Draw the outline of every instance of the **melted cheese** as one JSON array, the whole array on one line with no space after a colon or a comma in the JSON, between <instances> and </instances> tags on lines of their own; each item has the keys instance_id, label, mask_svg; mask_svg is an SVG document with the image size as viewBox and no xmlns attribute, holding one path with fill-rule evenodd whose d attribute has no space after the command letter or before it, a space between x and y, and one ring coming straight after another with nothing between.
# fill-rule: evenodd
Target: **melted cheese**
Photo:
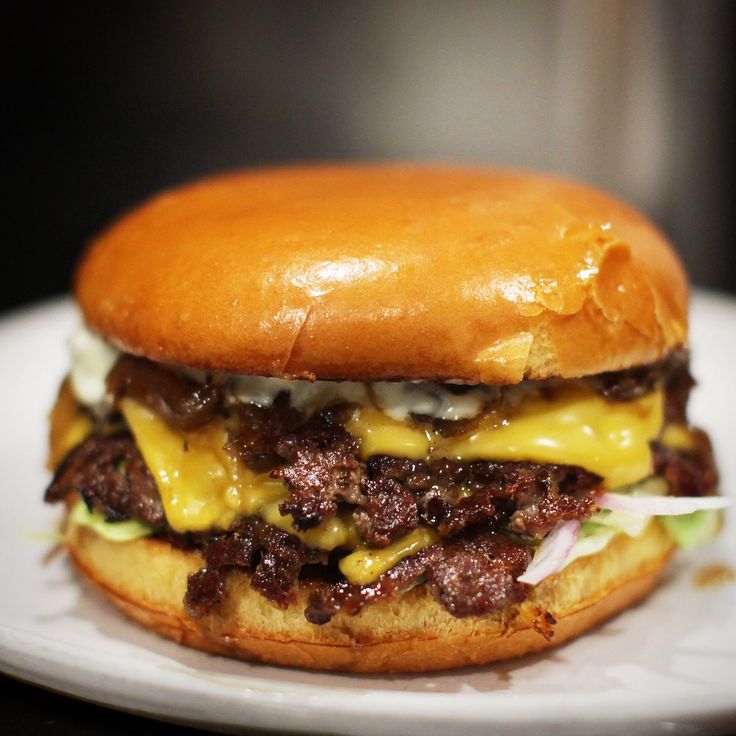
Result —
<instances>
[{"instance_id":1,"label":"melted cheese","mask_svg":"<svg viewBox=\"0 0 736 736\"><path fill-rule=\"evenodd\" d=\"M329 550L339 546L353 547L359 542L351 519L335 517L304 533L293 530L291 516L281 516L277 506L289 493L281 481L250 472L239 460L224 449L227 439L224 422L215 422L195 431L181 432L173 429L152 411L132 400L126 399L121 402L121 409L147 465L155 479L162 499L167 520L173 529L179 532L208 530L214 528L227 528L237 517L258 514L271 524L299 537L308 545Z\"/></svg>"},{"instance_id":2,"label":"melted cheese","mask_svg":"<svg viewBox=\"0 0 736 736\"><path fill-rule=\"evenodd\" d=\"M82 405L93 407L102 405L107 394L106 377L119 356L119 351L101 338L84 327L80 327L71 337L68 343L71 355L70 385L75 396Z\"/></svg>"},{"instance_id":3,"label":"melted cheese","mask_svg":"<svg viewBox=\"0 0 736 736\"><path fill-rule=\"evenodd\" d=\"M341 559L339 563L340 570L351 583L362 585L370 584L377 579L380 575L393 567L404 558L411 556L438 540L439 536L435 531L427 528L420 527L381 549L359 549Z\"/></svg>"},{"instance_id":4,"label":"melted cheese","mask_svg":"<svg viewBox=\"0 0 736 736\"><path fill-rule=\"evenodd\" d=\"M445 438L430 430L415 428L388 418L382 413L367 407L357 410L346 428L360 439L362 457L384 454L418 459L428 457L451 457L464 460L528 461L577 465L603 476L608 489L639 481L652 471L650 443L661 431L663 420L663 395L659 390L631 402L610 402L590 390L575 388L558 393L553 399L536 398L523 403L510 416L496 411L482 419L476 429L466 434Z\"/></svg>"},{"instance_id":5,"label":"melted cheese","mask_svg":"<svg viewBox=\"0 0 736 736\"><path fill-rule=\"evenodd\" d=\"M659 435L663 421L663 395L658 391L631 402L611 403L589 390L575 388L559 392L551 399L537 397L521 403L510 413L494 412L483 418L471 432L449 438L393 419L373 407L357 408L346 428L360 439L362 456L382 454L419 459L431 457L455 457L459 459L520 460L578 465L601 475L609 488L631 484L651 474L650 441ZM339 515L304 533L294 530L292 516L282 515L277 507L289 492L281 481L253 473L224 449L228 438L223 420L195 431L183 432L172 429L159 416L128 398L120 406L142 454L157 483L169 524L177 531L202 531L214 528L226 528L239 516L258 514L269 523L300 538L306 545L328 550L340 547L355 550L340 561L339 568L351 584L368 584L402 560L438 540L437 532L421 527L381 549L370 549L360 544L360 540L350 515Z\"/></svg>"},{"instance_id":6,"label":"melted cheese","mask_svg":"<svg viewBox=\"0 0 736 736\"><path fill-rule=\"evenodd\" d=\"M74 448L91 434L93 427L92 421L85 415L80 413L69 419L57 435L56 443L52 439L52 451L48 462L51 469L55 469L72 449Z\"/></svg>"},{"instance_id":7,"label":"melted cheese","mask_svg":"<svg viewBox=\"0 0 736 736\"><path fill-rule=\"evenodd\" d=\"M688 451L694 449L695 443L692 432L687 425L679 423L672 423L666 425L659 440L660 443L669 448Z\"/></svg>"},{"instance_id":8,"label":"melted cheese","mask_svg":"<svg viewBox=\"0 0 736 736\"><path fill-rule=\"evenodd\" d=\"M354 549L361 542L350 515L339 515L323 522L316 528L301 532L293 528L291 515L282 515L277 506L289 493L281 481L252 473L223 449L227 439L224 423L217 422L195 431L181 432L173 429L152 411L132 400L124 399L121 408L146 463L156 480L169 524L177 531L202 531L217 527L227 528L237 516L257 514L270 524L298 537L309 546L329 550L339 547ZM405 557L414 554L437 539L437 533L428 529L417 529L383 549L359 549L343 558L339 566L349 582L356 584L370 583Z\"/></svg>"},{"instance_id":9,"label":"melted cheese","mask_svg":"<svg viewBox=\"0 0 736 736\"><path fill-rule=\"evenodd\" d=\"M346 424L347 431L361 440L361 455L365 458L375 455L389 455L414 459L424 459L429 455L434 435L428 430L422 430L391 418L379 410L364 407L355 411L352 417Z\"/></svg>"},{"instance_id":10,"label":"melted cheese","mask_svg":"<svg viewBox=\"0 0 736 736\"><path fill-rule=\"evenodd\" d=\"M524 404L513 417L496 426L492 418L483 421L477 431L450 443L449 455L464 459L530 460L535 462L577 465L602 476L608 488L614 488L636 482L652 473L652 461L650 443L661 431L663 420L663 397L661 392L653 392L635 401L625 402L611 402L592 392L572 391L554 401L537 401Z\"/></svg>"},{"instance_id":11,"label":"melted cheese","mask_svg":"<svg viewBox=\"0 0 736 736\"><path fill-rule=\"evenodd\" d=\"M62 385L56 402L50 416L50 451L47 463L49 469L54 470L58 467L65 457L74 447L85 439L93 431L93 424L90 418L80 407L76 401L71 390L69 381L65 381Z\"/></svg>"},{"instance_id":12,"label":"melted cheese","mask_svg":"<svg viewBox=\"0 0 736 736\"><path fill-rule=\"evenodd\" d=\"M293 518L290 514L282 515L278 508L279 503L275 502L263 506L259 511L259 515L270 524L300 538L308 546L328 550L343 547L353 549L359 544L360 539L350 514L336 516L324 521L316 527L302 532L293 528Z\"/></svg>"},{"instance_id":13,"label":"melted cheese","mask_svg":"<svg viewBox=\"0 0 736 736\"><path fill-rule=\"evenodd\" d=\"M240 494L247 479L238 473L238 469L222 450L226 440L224 428L218 424L212 424L196 431L181 433L172 430L153 412L130 399L121 401L121 409L147 465L156 480L169 524L176 532L202 531L216 527L226 528L234 519L242 501L251 499L245 494Z\"/></svg>"}]
</instances>

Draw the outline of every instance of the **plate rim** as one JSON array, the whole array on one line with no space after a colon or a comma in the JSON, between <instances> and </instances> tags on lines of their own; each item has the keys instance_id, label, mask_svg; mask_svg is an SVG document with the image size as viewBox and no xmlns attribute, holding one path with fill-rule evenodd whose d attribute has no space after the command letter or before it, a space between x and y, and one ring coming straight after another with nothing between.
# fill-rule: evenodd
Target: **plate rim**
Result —
<instances>
[{"instance_id":1,"label":"plate rim","mask_svg":"<svg viewBox=\"0 0 736 736\"><path fill-rule=\"evenodd\" d=\"M391 715L395 724L408 720L425 723L445 722L451 705L450 721L456 725L500 725L533 726L542 714L547 724L569 723L571 707L575 712L576 724L605 723L618 726L650 720L711 717L719 713L736 714L736 679L717 688L711 684L697 691L698 697L672 703L670 693L632 693L617 687L602 693L581 693L561 709L556 695L536 692L523 694L501 691L446 692L408 691L400 689L382 690L378 681L375 688L353 688L320 683L299 683L261 678L251 672L240 675L208 673L204 684L194 668L177 662L168 671L163 690L182 694L182 683L197 681L209 697L219 702L247 704L249 721L258 714L273 717L273 708L284 708L284 697L289 697L289 707L301 709L299 723L290 723L286 728L305 732L324 722L324 717L367 716L374 714L379 700L384 715ZM84 694L93 675L109 674L109 653L87 652L84 667L71 664L76 649L72 645L0 622L0 671L13 677L75 697L130 712L167 718L182 723L213 723L212 719L181 719L174 710L147 707L146 703L163 703L162 690L138 693L139 706L119 705L114 698L87 698ZM61 296L17 309L0 317L0 340L25 320L43 320L62 312L77 310L70 296ZM695 308L726 309L736 318L736 299L725 294L698 289L694 294ZM127 697L135 701L133 672L126 672L122 677L128 687ZM151 673L161 672L159 663L142 660L136 664ZM60 686L54 684L61 673L51 676L50 668L61 669L67 674ZM219 725L247 725L242 721L216 720ZM623 694L626 700L626 713L617 712ZM494 711L500 698L504 700L504 712ZM361 675L333 674L348 681ZM524 707L518 710L513 709L514 702L522 700ZM600 709L612 709L607 718ZM431 677L431 673L422 673L418 677ZM281 727L270 720L270 727ZM286 679L291 670L284 668ZM146 681L135 680L142 687Z\"/></svg>"}]
</instances>

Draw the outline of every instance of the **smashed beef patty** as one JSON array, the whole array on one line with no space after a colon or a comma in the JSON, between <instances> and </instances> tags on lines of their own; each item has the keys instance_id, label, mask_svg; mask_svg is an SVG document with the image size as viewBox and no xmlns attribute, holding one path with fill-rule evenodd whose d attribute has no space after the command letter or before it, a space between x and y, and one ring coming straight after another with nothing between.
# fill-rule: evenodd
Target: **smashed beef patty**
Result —
<instances>
[{"instance_id":1,"label":"smashed beef patty","mask_svg":"<svg viewBox=\"0 0 736 736\"><path fill-rule=\"evenodd\" d=\"M428 461L384 456L360 459L357 440L344 429L350 407L333 406L308 418L289 405L288 394L280 394L270 408L240 404L227 447L251 469L282 480L290 493L279 509L293 517L296 531L309 530L341 511L350 511L360 536L372 547L382 548L421 525L437 530L439 541L404 559L367 586L349 584L336 568L341 549L330 553L305 546L299 539L255 516L237 520L230 529L178 535L168 526L156 484L128 431L110 431L117 418L114 403L109 417L98 419L96 431L71 451L59 467L45 497L48 502L63 500L69 493L79 493L88 507L112 521L135 518L151 526L153 533L180 547L201 549L207 566L190 577L185 602L189 615L203 616L221 601L228 571L239 569L250 572L252 587L282 608L294 602L298 583L308 577L314 589L305 616L314 623L325 623L339 611L354 614L371 601L390 598L417 584L424 584L448 611L456 616L480 615L523 600L528 589L515 581L529 563L532 547L522 542L542 539L559 521L587 518L594 509L601 478L579 467L528 462L461 461L443 458ZM198 384L144 359L122 356L110 375L109 388L116 401L127 396L143 402L181 430L201 426L223 411L223 397L217 387ZM662 363L584 379L610 401L632 400L652 390L660 381L665 387L667 420L683 422L691 380L684 357L677 353ZM718 480L707 435L695 431L692 449L675 449L652 443L655 471L669 481L673 495L708 495Z\"/></svg>"}]
</instances>

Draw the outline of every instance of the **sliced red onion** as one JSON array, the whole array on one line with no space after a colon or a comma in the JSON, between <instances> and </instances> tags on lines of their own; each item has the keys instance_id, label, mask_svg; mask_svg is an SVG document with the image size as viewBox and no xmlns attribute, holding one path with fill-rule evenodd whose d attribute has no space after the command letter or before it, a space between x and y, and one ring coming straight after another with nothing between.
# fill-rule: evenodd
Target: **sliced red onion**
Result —
<instances>
[{"instance_id":1,"label":"sliced red onion","mask_svg":"<svg viewBox=\"0 0 736 736\"><path fill-rule=\"evenodd\" d=\"M597 504L606 509L620 511L649 516L690 514L700 510L709 510L725 508L733 503L732 499L717 496L699 497L649 496L635 496L612 493L606 493L597 498Z\"/></svg>"},{"instance_id":2,"label":"sliced red onion","mask_svg":"<svg viewBox=\"0 0 736 736\"><path fill-rule=\"evenodd\" d=\"M519 582L535 585L561 569L569 556L577 538L577 534L581 521L575 520L558 523L554 528L544 539L536 551L533 559L523 574L518 578Z\"/></svg>"}]
</instances>

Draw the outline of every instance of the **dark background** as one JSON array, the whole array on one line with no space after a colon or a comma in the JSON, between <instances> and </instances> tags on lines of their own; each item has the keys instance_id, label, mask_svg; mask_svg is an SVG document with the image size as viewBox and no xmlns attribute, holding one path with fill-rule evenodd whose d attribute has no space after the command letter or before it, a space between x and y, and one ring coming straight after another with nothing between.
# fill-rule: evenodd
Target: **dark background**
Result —
<instances>
[{"instance_id":1,"label":"dark background","mask_svg":"<svg viewBox=\"0 0 736 736\"><path fill-rule=\"evenodd\" d=\"M5 99L3 189L6 240L0 310L68 289L74 262L88 239L115 215L159 189L208 172L256 163L309 159L382 158L471 160L550 169L586 179L620 194L646 211L674 238L696 283L736 292L732 215L734 196L734 39L736 4L725 1L618 0L383 2L178 2L4 3L2 45Z\"/></svg>"},{"instance_id":2,"label":"dark background","mask_svg":"<svg viewBox=\"0 0 736 736\"><path fill-rule=\"evenodd\" d=\"M735 184L734 48L736 4L727 0L506 0L290 2L170 1L140 2L4 2L0 11L3 88L3 230L1 311L67 290L74 263L85 243L115 215L159 189L208 172L252 164L311 159L439 159L495 163L547 169L586 179L623 196L647 212L675 240L696 283L736 293L736 252L732 230ZM3 722L7 732L112 733L185 731L111 713L1 678Z\"/></svg>"}]
</instances>

